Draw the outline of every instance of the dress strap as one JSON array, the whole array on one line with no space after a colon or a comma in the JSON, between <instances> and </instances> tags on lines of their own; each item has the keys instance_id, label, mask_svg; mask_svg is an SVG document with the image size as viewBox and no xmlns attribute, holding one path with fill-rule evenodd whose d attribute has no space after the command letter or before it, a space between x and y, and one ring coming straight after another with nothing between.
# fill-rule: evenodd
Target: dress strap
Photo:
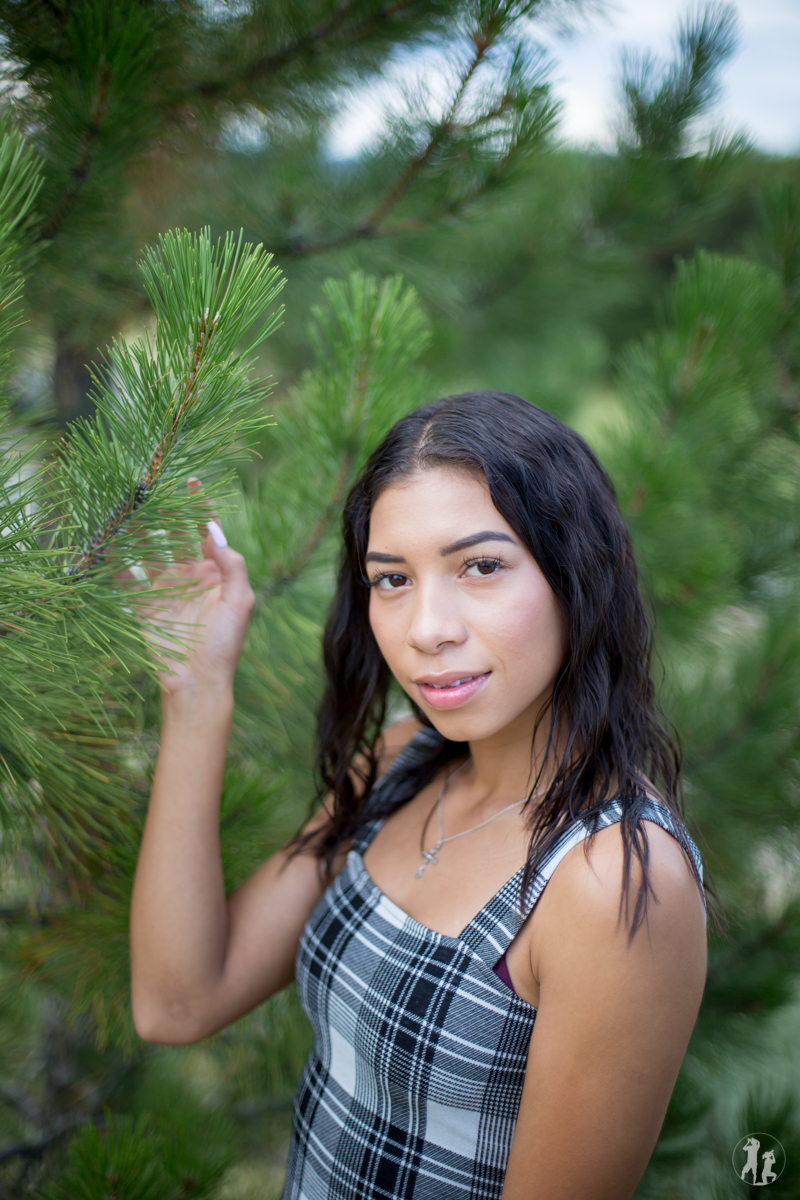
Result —
<instances>
[{"instance_id":1,"label":"dress strap","mask_svg":"<svg viewBox=\"0 0 800 1200\"><path fill-rule=\"evenodd\" d=\"M366 810L365 821L353 837L353 849L362 855L386 817L386 809L390 807L393 795L400 787L407 772L414 769L429 756L433 747L441 744L442 736L434 728L422 727L399 752L371 790Z\"/></svg>"},{"instance_id":2,"label":"dress strap","mask_svg":"<svg viewBox=\"0 0 800 1200\"><path fill-rule=\"evenodd\" d=\"M529 885L521 911L520 892L524 868L520 869L492 898L460 934L460 940L466 943L491 967L504 954L519 931L524 920L535 905L558 865L571 850L585 840L591 833L621 821L624 815L621 801L617 797L579 817L566 828ZM696 869L698 879L702 884L702 862L699 850L680 820L663 802L648 798L638 811L639 818L654 822L671 834L691 857Z\"/></svg>"}]
</instances>

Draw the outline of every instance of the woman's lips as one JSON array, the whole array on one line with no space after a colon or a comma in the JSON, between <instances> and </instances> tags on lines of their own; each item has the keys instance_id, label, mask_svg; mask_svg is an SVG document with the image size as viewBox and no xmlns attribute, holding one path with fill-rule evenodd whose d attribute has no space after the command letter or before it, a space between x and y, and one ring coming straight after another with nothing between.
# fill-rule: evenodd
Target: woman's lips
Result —
<instances>
[{"instance_id":1,"label":"woman's lips","mask_svg":"<svg viewBox=\"0 0 800 1200\"><path fill-rule=\"evenodd\" d=\"M491 672L485 673L472 677L454 686L439 688L423 683L418 683L419 689L425 702L435 709L446 710L458 707L474 696L480 689L488 678Z\"/></svg>"}]
</instances>

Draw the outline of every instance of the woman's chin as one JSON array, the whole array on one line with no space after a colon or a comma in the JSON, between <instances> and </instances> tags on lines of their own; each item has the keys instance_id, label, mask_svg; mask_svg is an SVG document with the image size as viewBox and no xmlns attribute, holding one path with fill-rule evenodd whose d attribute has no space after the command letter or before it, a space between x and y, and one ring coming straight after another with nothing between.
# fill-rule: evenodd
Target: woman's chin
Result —
<instances>
[{"instance_id":1,"label":"woman's chin","mask_svg":"<svg viewBox=\"0 0 800 1200\"><path fill-rule=\"evenodd\" d=\"M531 738L537 714L541 712L543 698L539 697L531 704L524 705L518 709L490 704L476 707L471 712L467 706L450 710L436 710L431 706L417 703L435 729L450 741L461 742L477 742L489 740L502 733L504 742L510 736L514 739L518 737Z\"/></svg>"},{"instance_id":2,"label":"woman's chin","mask_svg":"<svg viewBox=\"0 0 800 1200\"><path fill-rule=\"evenodd\" d=\"M438 732L451 741L460 742L473 742L492 737L506 727L507 722L487 714L471 714L454 711L438 711L426 708L426 715Z\"/></svg>"}]
</instances>

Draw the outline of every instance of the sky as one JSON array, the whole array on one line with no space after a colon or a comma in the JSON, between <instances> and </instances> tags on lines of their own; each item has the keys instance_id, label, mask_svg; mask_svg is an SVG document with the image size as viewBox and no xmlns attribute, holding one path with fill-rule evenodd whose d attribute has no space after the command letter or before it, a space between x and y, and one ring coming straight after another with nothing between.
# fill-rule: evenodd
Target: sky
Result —
<instances>
[{"instance_id":1,"label":"sky","mask_svg":"<svg viewBox=\"0 0 800 1200\"><path fill-rule=\"evenodd\" d=\"M614 119L618 111L616 95L623 49L649 51L661 57L669 56L679 22L694 7L685 0L608 0L603 14L588 17L568 35L538 24L532 34L547 49L554 62L553 81L555 94L564 102L558 134L570 144L611 146ZM800 153L800 0L738 0L738 48L721 73L722 90L712 118L730 132L745 132L760 149L776 154ZM396 61L383 82L357 92L332 130L329 147L332 158L348 158L370 144L380 130L384 106L396 104L400 88L422 70L435 95L439 68L435 56L416 56Z\"/></svg>"}]
</instances>

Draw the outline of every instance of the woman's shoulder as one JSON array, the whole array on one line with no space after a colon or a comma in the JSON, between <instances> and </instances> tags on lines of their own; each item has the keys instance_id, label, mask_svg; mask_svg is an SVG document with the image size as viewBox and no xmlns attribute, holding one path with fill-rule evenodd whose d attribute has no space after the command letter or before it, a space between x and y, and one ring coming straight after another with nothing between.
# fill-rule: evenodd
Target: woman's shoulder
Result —
<instances>
[{"instance_id":1,"label":"woman's shoulder","mask_svg":"<svg viewBox=\"0 0 800 1200\"><path fill-rule=\"evenodd\" d=\"M696 875L679 841L661 825L645 819L648 843L646 905L640 921L634 920L643 872L636 855L631 856L628 889L624 888L625 868L625 843L619 822L602 829L585 847L578 846L566 856L542 899L549 903L545 922L540 926L536 949L537 968L551 979L560 978L571 987L576 963L583 963L581 970L612 975L621 995L635 995L644 975L657 976L665 992L701 991L706 969L706 924L705 905Z\"/></svg>"},{"instance_id":2,"label":"woman's shoulder","mask_svg":"<svg viewBox=\"0 0 800 1200\"><path fill-rule=\"evenodd\" d=\"M606 859L616 862L625 854L626 837L623 828L633 822L636 828L635 839L641 842L642 833L646 839L648 874L652 863L658 869L680 869L681 878L686 869L695 884L702 883L703 867L700 851L691 836L681 811L664 796L650 780L642 776L638 787L628 803L623 800L613 780L609 798L587 809L584 827L589 836L584 851L586 855L597 854L599 863Z\"/></svg>"},{"instance_id":3,"label":"woman's shoulder","mask_svg":"<svg viewBox=\"0 0 800 1200\"><path fill-rule=\"evenodd\" d=\"M623 898L627 892L631 914L642 882L642 862L624 836L622 821L615 820L596 830L590 838L575 847L565 857L550 886L555 885L551 899L561 899L574 917L590 913L612 926L618 923ZM641 819L646 840L647 898L647 921L649 926L663 922L704 920L704 904L698 880L698 859L690 860L694 848L682 820L656 792L648 789ZM630 853L628 888L624 888L626 856Z\"/></svg>"},{"instance_id":4,"label":"woman's shoulder","mask_svg":"<svg viewBox=\"0 0 800 1200\"><path fill-rule=\"evenodd\" d=\"M643 872L635 854L631 857L628 889L624 889L625 845L620 821L601 828L590 838L569 849L539 900L529 932L529 957L533 978L552 992L579 986L598 987L603 977L613 977L619 995L633 995L645 974L666 972L659 985L666 989L695 988L705 976L706 950L705 909L697 879L679 841L658 823L645 818L648 843L647 869L648 883L644 919L632 930Z\"/></svg>"},{"instance_id":5,"label":"woman's shoulder","mask_svg":"<svg viewBox=\"0 0 800 1200\"><path fill-rule=\"evenodd\" d=\"M652 805L642 813L647 841L647 865L648 877L654 888L659 884L665 893L686 890L697 892L697 882L684 845L675 833L684 829L679 819L659 798L651 797ZM614 879L622 874L625 855L625 843L621 822L616 822L598 831L586 848L584 857L592 871L594 878ZM635 854L632 860L631 886L638 887L642 873L638 858Z\"/></svg>"}]
</instances>

